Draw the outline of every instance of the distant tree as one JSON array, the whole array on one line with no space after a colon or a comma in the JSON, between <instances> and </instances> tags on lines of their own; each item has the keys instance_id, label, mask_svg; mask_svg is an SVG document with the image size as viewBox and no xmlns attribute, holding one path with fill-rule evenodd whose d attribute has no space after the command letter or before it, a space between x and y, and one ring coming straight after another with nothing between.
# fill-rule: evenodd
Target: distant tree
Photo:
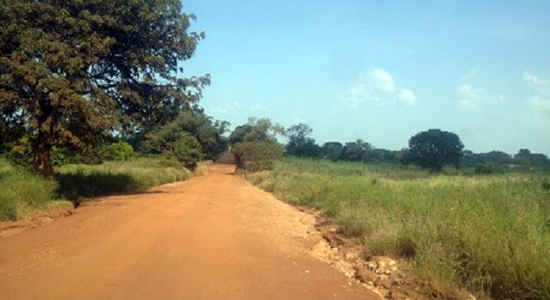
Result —
<instances>
[{"instance_id":1,"label":"distant tree","mask_svg":"<svg viewBox=\"0 0 550 300\"><path fill-rule=\"evenodd\" d=\"M492 151L485 154L481 154L483 162L486 163L490 163L494 164L501 165L509 164L513 162L512 156L508 154L501 151Z\"/></svg>"},{"instance_id":2,"label":"distant tree","mask_svg":"<svg viewBox=\"0 0 550 300\"><path fill-rule=\"evenodd\" d=\"M176 141L173 153L176 159L186 167L192 170L196 167L198 162L204 157L203 153L201 150L201 146L197 139L192 134L185 133Z\"/></svg>"},{"instance_id":3,"label":"distant tree","mask_svg":"<svg viewBox=\"0 0 550 300\"><path fill-rule=\"evenodd\" d=\"M487 166L490 165L492 170L503 169L501 167L514 163L512 156L508 154L501 151L491 151L487 153L475 153L469 150L463 150L463 156L461 160L461 165L471 167L475 167L481 165L479 169L481 173L488 169ZM498 168L495 166L501 166Z\"/></svg>"},{"instance_id":4,"label":"distant tree","mask_svg":"<svg viewBox=\"0 0 550 300\"><path fill-rule=\"evenodd\" d=\"M253 118L249 118L248 123L237 127L235 129L231 134L229 138L229 144L235 144L241 142L269 142L276 143L277 141L276 135L285 135L286 131L284 127L276 123L273 123L270 119L266 118L259 119Z\"/></svg>"},{"instance_id":5,"label":"distant tree","mask_svg":"<svg viewBox=\"0 0 550 300\"><path fill-rule=\"evenodd\" d=\"M232 146L231 153L234 154L238 169L245 169L251 171L258 171L272 168L276 159L280 158L283 154L284 147L277 142L277 135L285 135L285 130L283 127L267 118L263 119L250 118L247 124L236 127L229 138L229 142Z\"/></svg>"},{"instance_id":6,"label":"distant tree","mask_svg":"<svg viewBox=\"0 0 550 300\"><path fill-rule=\"evenodd\" d=\"M228 141L224 134L228 131L229 123L226 121L215 120L206 114L203 109L197 106L195 106L181 112L175 120L174 122L181 128L195 137L201 145L202 150L205 159L215 159L227 149Z\"/></svg>"},{"instance_id":7,"label":"distant tree","mask_svg":"<svg viewBox=\"0 0 550 300\"><path fill-rule=\"evenodd\" d=\"M481 163L481 156L478 154L477 154L470 150L463 150L463 155L461 159L461 165L464 166L470 167L475 166Z\"/></svg>"},{"instance_id":8,"label":"distant tree","mask_svg":"<svg viewBox=\"0 0 550 300\"><path fill-rule=\"evenodd\" d=\"M203 157L201 146L195 136L185 130L175 122L172 122L166 125L158 127L146 134L141 146L143 153L158 154L164 155L167 157L176 159L186 167L190 168L194 168L196 165Z\"/></svg>"},{"instance_id":9,"label":"distant tree","mask_svg":"<svg viewBox=\"0 0 550 300\"><path fill-rule=\"evenodd\" d=\"M527 149L520 149L517 154L514 155L514 162L519 165L538 168L550 168L550 160L546 155L538 153L533 153Z\"/></svg>"},{"instance_id":10,"label":"distant tree","mask_svg":"<svg viewBox=\"0 0 550 300\"><path fill-rule=\"evenodd\" d=\"M0 2L0 97L0 120L11 142L27 136L32 146L34 170L44 178L53 178L51 153L54 146L63 148L69 146L84 150L91 144L96 143L114 130L130 130L168 121L178 113L181 107L199 100L202 88L210 82L209 76L182 78L179 62L193 57L198 41L204 38L204 33L187 33L193 16L182 13L182 3L177 0L156 1L152 0L129 1L109 0L102 1L12 0Z\"/></svg>"},{"instance_id":11,"label":"distant tree","mask_svg":"<svg viewBox=\"0 0 550 300\"><path fill-rule=\"evenodd\" d=\"M401 163L401 160L403 156L403 152L402 150L394 151L396 150L378 149L374 149L375 155L372 155L372 156L374 160L385 161L385 162L398 164Z\"/></svg>"},{"instance_id":12,"label":"distant tree","mask_svg":"<svg viewBox=\"0 0 550 300\"><path fill-rule=\"evenodd\" d=\"M246 170L252 172L274 169L275 161L283 156L284 146L280 144L266 141L263 142L240 142L233 146L232 149L238 169Z\"/></svg>"},{"instance_id":13,"label":"distant tree","mask_svg":"<svg viewBox=\"0 0 550 300\"><path fill-rule=\"evenodd\" d=\"M341 156L343 148L343 145L339 142L328 142L324 144L323 145L321 149L321 154L325 159L329 159L333 161L337 161Z\"/></svg>"},{"instance_id":14,"label":"distant tree","mask_svg":"<svg viewBox=\"0 0 550 300\"><path fill-rule=\"evenodd\" d=\"M458 135L437 129L430 129L430 130L418 133L409 139L409 148L404 157L404 163L417 165L423 169L426 169L432 171L441 171L444 165L451 164L458 168L460 167L460 160L462 156L462 152L464 147Z\"/></svg>"},{"instance_id":15,"label":"distant tree","mask_svg":"<svg viewBox=\"0 0 550 300\"><path fill-rule=\"evenodd\" d=\"M368 143L363 141L362 139L359 139L354 142L350 142L346 143L342 150L341 159L351 161L361 161L363 162L368 160L367 153L373 149L372 145Z\"/></svg>"},{"instance_id":16,"label":"distant tree","mask_svg":"<svg viewBox=\"0 0 550 300\"><path fill-rule=\"evenodd\" d=\"M550 168L550 161L548 157L546 155L538 153L532 153L530 156L530 158L531 166L539 168Z\"/></svg>"},{"instance_id":17,"label":"distant tree","mask_svg":"<svg viewBox=\"0 0 550 300\"><path fill-rule=\"evenodd\" d=\"M314 139L310 137L313 130L307 125L302 123L303 124L294 125L290 127L287 131L287 136L289 141L286 147L287 154L296 156L301 157L317 157L320 151L320 147L316 144Z\"/></svg>"},{"instance_id":18,"label":"distant tree","mask_svg":"<svg viewBox=\"0 0 550 300\"><path fill-rule=\"evenodd\" d=\"M252 126L248 124L244 124L244 125L237 126L230 135L229 138L229 143L232 145L237 144L235 143L243 142L245 138L245 136L253 130Z\"/></svg>"},{"instance_id":19,"label":"distant tree","mask_svg":"<svg viewBox=\"0 0 550 300\"><path fill-rule=\"evenodd\" d=\"M392 156L391 151L383 149L371 148L372 149L367 149L363 159L364 162L370 162L375 161L379 162L387 160L386 159L386 155L390 160Z\"/></svg>"},{"instance_id":20,"label":"distant tree","mask_svg":"<svg viewBox=\"0 0 550 300\"><path fill-rule=\"evenodd\" d=\"M531 154L530 150L526 149L520 149L517 154L514 155L514 162L515 164L524 166L529 167L531 164Z\"/></svg>"}]
</instances>

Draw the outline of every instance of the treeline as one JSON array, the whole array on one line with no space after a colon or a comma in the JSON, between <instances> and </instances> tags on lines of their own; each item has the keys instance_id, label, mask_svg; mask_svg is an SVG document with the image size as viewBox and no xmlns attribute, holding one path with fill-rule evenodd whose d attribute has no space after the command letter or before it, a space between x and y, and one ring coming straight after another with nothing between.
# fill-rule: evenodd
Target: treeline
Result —
<instances>
[{"instance_id":1,"label":"treeline","mask_svg":"<svg viewBox=\"0 0 550 300\"><path fill-rule=\"evenodd\" d=\"M512 170L550 170L550 161L546 155L538 153L532 153L527 149L520 149L516 155L510 155L500 151L492 151L488 153L475 153L469 150L464 150L464 145L457 134L437 129L430 129L413 135L408 141L409 147L399 150L392 150L377 148L362 139L343 143L335 141L319 145L312 136L313 129L305 124L297 124L286 129L268 119L258 119L251 118L247 124L236 127L229 137L228 143L232 148L232 153L236 155L239 168L256 171L270 168L275 160L283 155L325 160L370 163L385 163L403 165L415 165L423 169L433 172L441 172L444 166L449 165L459 168L473 168L476 174L484 174L499 173ZM286 137L288 141L285 146L277 142L277 136Z\"/></svg>"},{"instance_id":2,"label":"treeline","mask_svg":"<svg viewBox=\"0 0 550 300\"><path fill-rule=\"evenodd\" d=\"M152 125L130 133L114 132L110 135L97 139L95 143L89 145L84 149L65 147L52 147L51 158L54 166L60 166L68 164L101 164L106 161L125 161L140 155L151 156L159 156L167 161L177 162L183 167L193 169L201 160L214 160L228 148L228 139L225 135L228 130L229 123L224 121L218 121L207 115L201 107L197 105L182 109L178 115L169 122ZM15 142L9 143L3 137L0 141L0 152L14 165L32 169L33 164L34 152L32 141L29 136L24 136Z\"/></svg>"},{"instance_id":3,"label":"treeline","mask_svg":"<svg viewBox=\"0 0 550 300\"><path fill-rule=\"evenodd\" d=\"M499 151L493 151L486 153L475 153L468 150L464 151L462 160L464 166L475 167L483 166L489 168L496 168L495 171L502 170L502 168L507 168L512 169L516 168L541 169L550 169L550 160L547 155L538 153L532 153L527 149L520 149L516 154L512 155Z\"/></svg>"},{"instance_id":4,"label":"treeline","mask_svg":"<svg viewBox=\"0 0 550 300\"><path fill-rule=\"evenodd\" d=\"M451 164L457 167L470 167L475 168L475 172L481 174L500 172L513 169L550 169L550 159L544 154L532 153L527 149L520 149L517 154L512 155L499 151L492 151L488 153L475 153L469 150L463 150L462 143L456 134L434 129L419 133L409 139L409 148L398 150L391 150L376 148L371 144L360 139L350 142L343 143L339 142L327 142L322 145L317 144L311 136L312 130L307 124L299 124L290 127L287 131L288 142L286 146L286 155L311 158L324 159L335 161L368 162L379 162L395 164L416 164L423 168L439 171L444 164Z\"/></svg>"},{"instance_id":5,"label":"treeline","mask_svg":"<svg viewBox=\"0 0 550 300\"><path fill-rule=\"evenodd\" d=\"M469 150L465 150L460 138L454 133L433 129L414 135L409 141L409 148L398 150L392 150L377 148L362 139L343 143L334 141L319 145L312 136L313 129L305 124L293 125L287 129L267 118L262 119L250 118L246 124L236 126L233 132L229 132L229 122L216 120L206 114L200 106L194 106L184 108L169 122L151 125L129 133L116 132L87 147L84 151L77 148L62 148L54 147L51 155L53 164L58 166L71 163L100 164L104 161L127 160L138 155L152 155L176 162L192 170L201 160L216 160L230 149L239 168L254 171L270 169L278 158L286 155L307 158L368 163L384 163L404 165L415 165L431 171L441 171L444 165L452 165L456 167L474 168L477 174L501 173L510 170L550 170L550 160L545 154L532 153L527 149L520 149L517 154L511 155L498 150L485 153L475 153ZM0 150L13 164L30 167L33 165L33 151L30 139L25 137L11 143L4 142L0 143ZM288 142L282 145L276 137L286 137Z\"/></svg>"}]
</instances>

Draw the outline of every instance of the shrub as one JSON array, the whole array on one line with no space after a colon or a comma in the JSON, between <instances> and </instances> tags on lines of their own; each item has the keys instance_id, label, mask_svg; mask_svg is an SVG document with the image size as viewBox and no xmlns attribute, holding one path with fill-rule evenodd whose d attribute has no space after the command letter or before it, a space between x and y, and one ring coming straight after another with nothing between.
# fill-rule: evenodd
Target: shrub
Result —
<instances>
[{"instance_id":1,"label":"shrub","mask_svg":"<svg viewBox=\"0 0 550 300\"><path fill-rule=\"evenodd\" d=\"M179 162L183 164L186 168L193 169L195 168L198 162L202 159L203 155L201 148L201 146L198 141L195 137L189 134L185 134L177 140L175 144L174 155Z\"/></svg>"},{"instance_id":2,"label":"shrub","mask_svg":"<svg viewBox=\"0 0 550 300\"><path fill-rule=\"evenodd\" d=\"M238 168L253 172L273 169L276 160L283 156L284 146L271 142L241 142L232 147L231 151L235 156L236 163Z\"/></svg>"},{"instance_id":3,"label":"shrub","mask_svg":"<svg viewBox=\"0 0 550 300\"><path fill-rule=\"evenodd\" d=\"M119 142L113 143L105 147L103 154L103 159L111 161L113 160L126 161L130 159L136 155L133 148L129 143L120 141Z\"/></svg>"},{"instance_id":4,"label":"shrub","mask_svg":"<svg viewBox=\"0 0 550 300\"><path fill-rule=\"evenodd\" d=\"M71 163L76 164L98 165L103 163L103 152L101 148L99 147L90 147L84 151L80 153L76 153L71 159Z\"/></svg>"},{"instance_id":5,"label":"shrub","mask_svg":"<svg viewBox=\"0 0 550 300\"><path fill-rule=\"evenodd\" d=\"M204 176L208 174L208 166L203 164L199 164L195 169L193 173L194 176Z\"/></svg>"}]
</instances>

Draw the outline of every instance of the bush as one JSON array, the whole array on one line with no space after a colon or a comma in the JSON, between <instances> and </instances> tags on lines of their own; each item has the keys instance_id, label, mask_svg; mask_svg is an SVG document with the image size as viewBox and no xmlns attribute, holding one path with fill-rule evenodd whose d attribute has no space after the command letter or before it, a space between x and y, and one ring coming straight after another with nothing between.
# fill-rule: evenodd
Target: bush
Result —
<instances>
[{"instance_id":1,"label":"bush","mask_svg":"<svg viewBox=\"0 0 550 300\"><path fill-rule=\"evenodd\" d=\"M201 150L201 146L198 141L195 137L189 134L185 134L178 139L175 144L174 155L179 162L183 164L186 168L193 169L195 168L198 162L202 159L203 155Z\"/></svg>"},{"instance_id":2,"label":"bush","mask_svg":"<svg viewBox=\"0 0 550 300\"><path fill-rule=\"evenodd\" d=\"M232 147L231 151L235 156L236 163L238 168L253 172L273 169L276 160L283 156L284 146L271 142L241 142Z\"/></svg>"},{"instance_id":3,"label":"bush","mask_svg":"<svg viewBox=\"0 0 550 300\"><path fill-rule=\"evenodd\" d=\"M133 147L129 143L120 141L119 142L113 143L105 147L103 151L103 155L102 155L104 159L110 161L117 160L122 161L126 161L134 157L135 153Z\"/></svg>"},{"instance_id":4,"label":"bush","mask_svg":"<svg viewBox=\"0 0 550 300\"><path fill-rule=\"evenodd\" d=\"M91 147L80 153L76 153L71 159L71 163L74 164L98 165L103 163L103 154L101 148L97 147Z\"/></svg>"}]
</instances>

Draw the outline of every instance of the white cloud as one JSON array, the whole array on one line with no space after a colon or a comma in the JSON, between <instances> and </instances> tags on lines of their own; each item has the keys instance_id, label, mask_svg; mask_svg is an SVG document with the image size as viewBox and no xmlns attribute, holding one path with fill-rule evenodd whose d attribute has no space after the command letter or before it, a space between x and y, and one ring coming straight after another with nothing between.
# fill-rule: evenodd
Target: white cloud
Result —
<instances>
[{"instance_id":1,"label":"white cloud","mask_svg":"<svg viewBox=\"0 0 550 300\"><path fill-rule=\"evenodd\" d=\"M256 105L250 106L250 110L255 111L267 112L271 112L273 110L263 105L259 104L254 104Z\"/></svg>"},{"instance_id":2,"label":"white cloud","mask_svg":"<svg viewBox=\"0 0 550 300\"><path fill-rule=\"evenodd\" d=\"M384 70L379 69L375 69L375 70L371 72L370 76L369 76L374 88L378 90L390 93L395 93L396 89L394 79L393 81L393 76Z\"/></svg>"},{"instance_id":3,"label":"white cloud","mask_svg":"<svg viewBox=\"0 0 550 300\"><path fill-rule=\"evenodd\" d=\"M241 106L238 102L234 101L234 102L226 104L226 105L214 107L212 108L211 109L213 113L224 114L232 114L237 113L241 110Z\"/></svg>"},{"instance_id":4,"label":"white cloud","mask_svg":"<svg viewBox=\"0 0 550 300\"><path fill-rule=\"evenodd\" d=\"M470 110L479 109L487 105L499 105L507 102L507 97L503 94L492 91L488 91L482 88L477 87L472 82L477 77L480 72L481 68L473 68L459 78L463 83L458 86L456 91L457 91L458 104L461 108Z\"/></svg>"},{"instance_id":5,"label":"white cloud","mask_svg":"<svg viewBox=\"0 0 550 300\"><path fill-rule=\"evenodd\" d=\"M392 75L383 69L376 69L366 72L361 72L357 80L346 92L339 95L339 100L350 108L357 109L360 105L365 104L376 106L382 106L399 102L401 102L409 106L414 106L418 100L413 91L406 89L402 89L396 86L395 82Z\"/></svg>"},{"instance_id":6,"label":"white cloud","mask_svg":"<svg viewBox=\"0 0 550 300\"><path fill-rule=\"evenodd\" d=\"M414 106L417 101L417 99L413 92L409 90L405 89L400 91L398 98L401 101L407 105L410 106Z\"/></svg>"},{"instance_id":7,"label":"white cloud","mask_svg":"<svg viewBox=\"0 0 550 300\"><path fill-rule=\"evenodd\" d=\"M523 82L533 88L534 95L529 99L529 102L533 111L533 121L537 122L546 121L550 121L550 78L546 77L541 77L537 75L530 72L525 72L522 77Z\"/></svg>"},{"instance_id":8,"label":"white cloud","mask_svg":"<svg viewBox=\"0 0 550 300\"><path fill-rule=\"evenodd\" d=\"M247 109L254 112L269 112L274 111L268 107L261 104L257 104L251 105L247 107L246 104L242 105L238 101L233 101L233 102L225 104L226 105L212 107L210 110L215 114L228 115L233 115L242 113L242 111Z\"/></svg>"},{"instance_id":9,"label":"white cloud","mask_svg":"<svg viewBox=\"0 0 550 300\"><path fill-rule=\"evenodd\" d=\"M546 78L537 76L537 75L530 72L525 72L522 77L523 82L527 83L530 86L534 88L537 92L542 93L546 93L550 92L550 78Z\"/></svg>"},{"instance_id":10,"label":"white cloud","mask_svg":"<svg viewBox=\"0 0 550 300\"><path fill-rule=\"evenodd\" d=\"M459 103L461 107L469 109L474 109L479 107L482 102L484 98L481 91L474 89L471 85L467 84L463 84L458 87Z\"/></svg>"}]
</instances>

